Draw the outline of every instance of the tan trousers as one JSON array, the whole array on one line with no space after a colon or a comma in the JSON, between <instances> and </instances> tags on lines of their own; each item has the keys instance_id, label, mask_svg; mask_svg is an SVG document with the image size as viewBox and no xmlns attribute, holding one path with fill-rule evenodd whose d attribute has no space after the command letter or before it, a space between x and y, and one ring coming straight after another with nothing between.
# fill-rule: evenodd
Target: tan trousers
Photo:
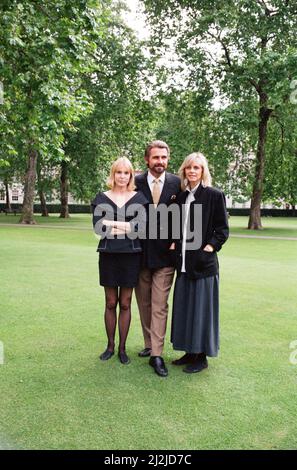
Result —
<instances>
[{"instance_id":1,"label":"tan trousers","mask_svg":"<svg viewBox=\"0 0 297 470\"><path fill-rule=\"evenodd\" d=\"M135 290L136 297L140 315L144 339L145 348L151 348L151 356L161 356L163 351L167 323L168 309L168 299L174 276L174 267L165 267L155 270L145 269L141 270L138 284Z\"/></svg>"}]
</instances>

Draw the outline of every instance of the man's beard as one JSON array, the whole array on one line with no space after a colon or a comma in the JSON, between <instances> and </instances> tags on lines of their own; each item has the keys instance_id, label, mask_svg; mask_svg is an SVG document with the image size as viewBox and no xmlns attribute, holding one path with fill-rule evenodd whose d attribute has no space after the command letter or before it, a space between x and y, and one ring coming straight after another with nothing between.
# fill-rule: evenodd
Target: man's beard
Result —
<instances>
[{"instance_id":1,"label":"man's beard","mask_svg":"<svg viewBox=\"0 0 297 470\"><path fill-rule=\"evenodd\" d=\"M161 172L165 170L165 167L160 165L161 166L154 166L153 169L154 170L157 172L161 171L159 172Z\"/></svg>"}]
</instances>

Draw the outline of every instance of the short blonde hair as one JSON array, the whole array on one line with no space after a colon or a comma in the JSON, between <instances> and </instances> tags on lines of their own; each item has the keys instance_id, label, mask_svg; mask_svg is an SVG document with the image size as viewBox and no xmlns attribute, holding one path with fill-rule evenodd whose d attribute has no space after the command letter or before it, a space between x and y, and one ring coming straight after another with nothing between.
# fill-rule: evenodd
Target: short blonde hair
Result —
<instances>
[{"instance_id":1,"label":"short blonde hair","mask_svg":"<svg viewBox=\"0 0 297 470\"><path fill-rule=\"evenodd\" d=\"M212 180L209 170L208 166L208 162L204 155L198 151L187 156L179 169L178 173L181 179L181 186L182 190L185 190L188 184L187 180L185 176L185 168L187 168L190 164L194 162L198 164L203 167L201 183L203 187L211 186Z\"/></svg>"},{"instance_id":2,"label":"short blonde hair","mask_svg":"<svg viewBox=\"0 0 297 470\"><path fill-rule=\"evenodd\" d=\"M107 181L107 185L110 189L114 189L115 185L115 180L114 176L119 167L123 167L127 168L130 172L130 179L128 184L127 187L128 190L132 191L135 189L134 176L134 170L132 164L128 158L126 157L119 157L112 165L110 170L110 174Z\"/></svg>"}]
</instances>

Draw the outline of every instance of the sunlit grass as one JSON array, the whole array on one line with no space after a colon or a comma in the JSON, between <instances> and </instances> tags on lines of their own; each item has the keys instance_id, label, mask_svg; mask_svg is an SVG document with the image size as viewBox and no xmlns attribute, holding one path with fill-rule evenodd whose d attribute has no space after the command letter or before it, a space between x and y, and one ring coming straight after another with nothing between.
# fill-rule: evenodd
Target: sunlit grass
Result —
<instances>
[{"instance_id":1,"label":"sunlit grass","mask_svg":"<svg viewBox=\"0 0 297 470\"><path fill-rule=\"evenodd\" d=\"M164 355L170 374L165 380L154 374L146 359L138 358L137 353L143 346L141 329L135 301L133 305L133 318L127 346L131 361L129 366L121 365L116 355L105 364L98 360L98 354L104 350L106 344L103 320L104 297L98 281L96 241L91 230L89 215L78 215L74 222L85 230L58 229L53 228L0 226L0 337L5 349L5 364L0 366L0 447L44 449L288 449L297 447L296 401L297 367L289 362L291 341L297 339L296 281L297 277L297 241L231 238L221 252L221 348L219 358L209 359L209 369L190 376L169 363L180 354L170 346L170 318ZM271 219L279 230L295 226L291 219ZM245 221L231 218L231 225L239 228ZM72 222L63 220L70 227Z\"/></svg>"},{"instance_id":2,"label":"sunlit grass","mask_svg":"<svg viewBox=\"0 0 297 470\"><path fill-rule=\"evenodd\" d=\"M244 216L231 216L229 219L231 233L235 235L262 236L293 237L297 237L297 217L292 217L288 218L284 217L262 217L263 230L248 230L248 217ZM36 213L35 218L37 225L57 225L74 229L89 229L91 226L91 214L71 214L70 219L64 219L59 217L59 214L52 214L48 217L43 217ZM18 224L20 216L6 215L0 212L0 224Z\"/></svg>"}]
</instances>

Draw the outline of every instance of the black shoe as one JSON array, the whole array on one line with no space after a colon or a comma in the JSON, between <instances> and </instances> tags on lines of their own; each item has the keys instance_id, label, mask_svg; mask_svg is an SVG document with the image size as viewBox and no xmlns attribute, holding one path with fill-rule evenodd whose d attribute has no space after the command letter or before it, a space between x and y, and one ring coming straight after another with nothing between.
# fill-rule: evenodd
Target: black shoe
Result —
<instances>
[{"instance_id":1,"label":"black shoe","mask_svg":"<svg viewBox=\"0 0 297 470\"><path fill-rule=\"evenodd\" d=\"M100 359L104 361L108 360L114 355L114 351L111 351L107 349L99 356Z\"/></svg>"},{"instance_id":2,"label":"black shoe","mask_svg":"<svg viewBox=\"0 0 297 470\"><path fill-rule=\"evenodd\" d=\"M151 353L151 348L146 348L144 349L138 353L138 356L141 357L149 357Z\"/></svg>"},{"instance_id":3,"label":"black shoe","mask_svg":"<svg viewBox=\"0 0 297 470\"><path fill-rule=\"evenodd\" d=\"M159 356L151 356L149 362L149 363L154 369L155 373L162 377L166 377L168 375L168 371L165 365L163 358Z\"/></svg>"},{"instance_id":4,"label":"black shoe","mask_svg":"<svg viewBox=\"0 0 297 470\"><path fill-rule=\"evenodd\" d=\"M198 360L191 364L188 364L183 370L184 372L189 373L197 373L208 367L208 362L206 356L204 355L205 356L200 356L200 358Z\"/></svg>"},{"instance_id":5,"label":"black shoe","mask_svg":"<svg viewBox=\"0 0 297 470\"><path fill-rule=\"evenodd\" d=\"M187 364L191 363L193 359L195 356L195 354L186 353L186 354L179 359L174 360L173 359L172 364L178 366Z\"/></svg>"},{"instance_id":6,"label":"black shoe","mask_svg":"<svg viewBox=\"0 0 297 470\"><path fill-rule=\"evenodd\" d=\"M125 351L121 352L118 352L118 356L120 360L121 363L125 365L129 364L130 362L130 360Z\"/></svg>"}]
</instances>

